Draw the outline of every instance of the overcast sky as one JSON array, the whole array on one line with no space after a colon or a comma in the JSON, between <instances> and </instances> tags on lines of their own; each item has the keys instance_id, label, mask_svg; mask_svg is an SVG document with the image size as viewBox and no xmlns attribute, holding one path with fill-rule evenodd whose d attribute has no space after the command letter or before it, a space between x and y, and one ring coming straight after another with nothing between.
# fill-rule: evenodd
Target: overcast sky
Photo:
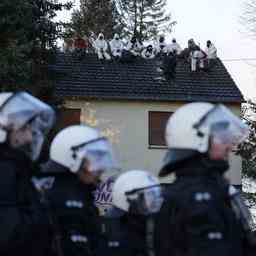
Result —
<instances>
[{"instance_id":1,"label":"overcast sky","mask_svg":"<svg viewBox=\"0 0 256 256\"><path fill-rule=\"evenodd\" d=\"M204 49L206 40L210 39L214 43L218 50L218 54L231 74L243 94L247 98L251 98L256 100L256 61L224 61L228 60L246 58L256 58L256 37L254 41L246 35L243 30L244 30L239 21L239 17L241 14L244 0L198 0L194 1L186 0L167 0L168 4L167 8L171 11L173 18L177 23L173 33L169 35L169 39L175 37L182 47L186 47L188 39L193 38ZM70 15L66 11L59 14L58 18L64 20L70 19ZM79 0L74 0L76 4L76 8L78 8Z\"/></svg>"}]
</instances>

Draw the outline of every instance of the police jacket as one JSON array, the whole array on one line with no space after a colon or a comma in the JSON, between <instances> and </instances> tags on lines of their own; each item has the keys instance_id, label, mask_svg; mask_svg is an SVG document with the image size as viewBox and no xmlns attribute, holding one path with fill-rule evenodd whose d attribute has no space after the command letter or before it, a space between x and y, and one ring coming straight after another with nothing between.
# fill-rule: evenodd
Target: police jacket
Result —
<instances>
[{"instance_id":1,"label":"police jacket","mask_svg":"<svg viewBox=\"0 0 256 256\"><path fill-rule=\"evenodd\" d=\"M158 227L157 244L158 255L187 256L214 256L218 255L233 256L239 256L244 255L244 245L245 235L240 222L235 215L232 208L228 191L229 186L222 176L226 168L225 164L215 162L198 157L182 164L176 172L177 178L173 185L169 186L165 202L159 214L157 226Z\"/></svg>"},{"instance_id":2,"label":"police jacket","mask_svg":"<svg viewBox=\"0 0 256 256\"><path fill-rule=\"evenodd\" d=\"M94 203L93 190L94 192L95 187L90 185L85 185L81 182L79 180L77 176L68 172L54 174L53 176L55 180L52 187L48 192L47 196L49 200L50 208L55 222L55 236L57 232L60 236L60 243L61 254L69 256L72 255L74 256L79 255L88 256L94 255L94 251L97 245L99 231L98 220L98 211ZM57 250L57 254L59 256L60 252Z\"/></svg>"},{"instance_id":3,"label":"police jacket","mask_svg":"<svg viewBox=\"0 0 256 256\"><path fill-rule=\"evenodd\" d=\"M51 237L48 218L44 208L39 201L39 196L31 181L32 169L32 163L29 158L19 151L10 148L6 145L1 145L0 148L1 153L0 154L0 255L10 256L11 255L15 256L20 255L32 256L37 255L47 255L49 251Z\"/></svg>"},{"instance_id":4,"label":"police jacket","mask_svg":"<svg viewBox=\"0 0 256 256\"><path fill-rule=\"evenodd\" d=\"M101 239L101 244L100 249L97 254L99 256L104 254L110 256L154 256L154 240L153 235L154 221L154 217L150 217L140 216L126 213L122 216L118 217L106 217L102 220L103 230L103 235Z\"/></svg>"}]
</instances>

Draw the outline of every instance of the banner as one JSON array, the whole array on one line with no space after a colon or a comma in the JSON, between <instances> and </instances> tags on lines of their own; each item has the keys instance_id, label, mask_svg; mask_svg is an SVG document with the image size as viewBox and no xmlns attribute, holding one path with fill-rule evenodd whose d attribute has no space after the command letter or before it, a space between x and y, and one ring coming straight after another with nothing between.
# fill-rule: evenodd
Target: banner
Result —
<instances>
[{"instance_id":1,"label":"banner","mask_svg":"<svg viewBox=\"0 0 256 256\"><path fill-rule=\"evenodd\" d=\"M112 176L110 177L98 185L98 186L94 194L95 201L95 205L99 208L100 214L100 215L104 215L107 211L112 205L112 188L116 178L116 176Z\"/></svg>"}]
</instances>

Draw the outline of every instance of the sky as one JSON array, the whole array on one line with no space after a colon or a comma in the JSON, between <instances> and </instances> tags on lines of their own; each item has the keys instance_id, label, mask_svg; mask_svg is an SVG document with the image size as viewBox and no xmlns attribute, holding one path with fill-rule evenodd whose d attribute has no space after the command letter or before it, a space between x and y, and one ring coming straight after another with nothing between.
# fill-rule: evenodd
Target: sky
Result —
<instances>
[{"instance_id":1,"label":"sky","mask_svg":"<svg viewBox=\"0 0 256 256\"><path fill-rule=\"evenodd\" d=\"M194 1L186 0L167 0L167 6L166 11L171 12L173 20L177 20L177 24L174 29L172 34L167 36L168 40L175 37L177 41L183 48L187 46L188 39L193 38L204 49L207 40L211 40L217 48L219 57L220 57L246 99L251 99L256 101L256 61L233 61L236 59L256 58L256 36L254 40L248 36L240 22L239 19L242 13L244 0L198 0ZM65 21L70 20L70 12L64 12L59 12L58 19ZM75 8L78 8L79 4L79 0L73 0L75 4ZM62 0L62 2L66 2L66 0Z\"/></svg>"}]
</instances>

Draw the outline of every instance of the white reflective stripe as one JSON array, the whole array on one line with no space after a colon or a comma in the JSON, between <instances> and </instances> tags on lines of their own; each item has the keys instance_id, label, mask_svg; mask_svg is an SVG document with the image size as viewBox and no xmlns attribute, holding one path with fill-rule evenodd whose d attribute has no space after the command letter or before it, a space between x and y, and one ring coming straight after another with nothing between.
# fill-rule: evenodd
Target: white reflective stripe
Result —
<instances>
[{"instance_id":1,"label":"white reflective stripe","mask_svg":"<svg viewBox=\"0 0 256 256\"><path fill-rule=\"evenodd\" d=\"M212 232L208 233L208 239L211 240L221 240L223 238L223 234L220 232Z\"/></svg>"},{"instance_id":2,"label":"white reflective stripe","mask_svg":"<svg viewBox=\"0 0 256 256\"><path fill-rule=\"evenodd\" d=\"M66 207L69 208L81 208L79 209L83 208L84 205L82 201L68 200L65 202Z\"/></svg>"},{"instance_id":3,"label":"white reflective stripe","mask_svg":"<svg viewBox=\"0 0 256 256\"><path fill-rule=\"evenodd\" d=\"M120 245L118 241L109 241L108 243L108 247L119 247L119 245Z\"/></svg>"},{"instance_id":4,"label":"white reflective stripe","mask_svg":"<svg viewBox=\"0 0 256 256\"><path fill-rule=\"evenodd\" d=\"M72 242L76 243L77 242L87 243L88 240L86 236L76 235L72 235L70 238Z\"/></svg>"},{"instance_id":5,"label":"white reflective stripe","mask_svg":"<svg viewBox=\"0 0 256 256\"><path fill-rule=\"evenodd\" d=\"M207 192L198 192L194 194L194 197L195 201L199 202L206 201L210 201L212 198L211 194Z\"/></svg>"}]
</instances>

